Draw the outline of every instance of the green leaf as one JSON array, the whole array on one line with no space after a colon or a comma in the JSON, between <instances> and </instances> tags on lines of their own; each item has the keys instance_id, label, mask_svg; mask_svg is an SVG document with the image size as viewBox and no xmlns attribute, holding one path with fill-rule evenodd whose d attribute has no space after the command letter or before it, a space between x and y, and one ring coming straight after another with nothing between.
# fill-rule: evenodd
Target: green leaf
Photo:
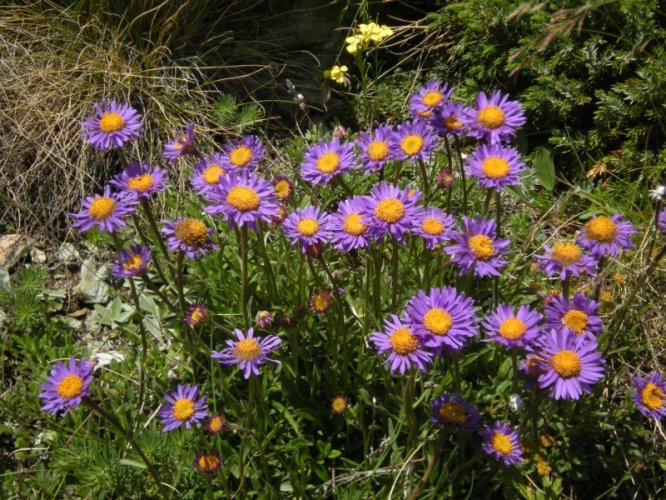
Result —
<instances>
[{"instance_id":1,"label":"green leaf","mask_svg":"<svg viewBox=\"0 0 666 500\"><path fill-rule=\"evenodd\" d=\"M535 168L537 179L542 186L551 191L555 185L555 169L553 161L549 151L546 148L540 147L535 150L533 158L533 163Z\"/></svg>"},{"instance_id":2,"label":"green leaf","mask_svg":"<svg viewBox=\"0 0 666 500\"><path fill-rule=\"evenodd\" d=\"M144 463L129 459L121 459L117 462L121 465L125 465L141 469L146 469L146 465Z\"/></svg>"}]
</instances>

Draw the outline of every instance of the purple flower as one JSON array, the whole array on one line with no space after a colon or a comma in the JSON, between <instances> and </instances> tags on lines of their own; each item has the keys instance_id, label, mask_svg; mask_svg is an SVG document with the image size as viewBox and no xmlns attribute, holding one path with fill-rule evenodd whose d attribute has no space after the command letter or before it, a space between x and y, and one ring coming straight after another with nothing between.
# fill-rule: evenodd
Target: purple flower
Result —
<instances>
[{"instance_id":1,"label":"purple flower","mask_svg":"<svg viewBox=\"0 0 666 500\"><path fill-rule=\"evenodd\" d=\"M666 235L666 207L664 207L660 212L657 219L657 227L661 233L662 235Z\"/></svg>"},{"instance_id":2,"label":"purple flower","mask_svg":"<svg viewBox=\"0 0 666 500\"><path fill-rule=\"evenodd\" d=\"M523 462L524 460L517 432L507 425L496 420L492 426L484 426L481 432L482 437L484 441L482 447L483 451L497 460L502 462L506 467Z\"/></svg>"},{"instance_id":3,"label":"purple flower","mask_svg":"<svg viewBox=\"0 0 666 500\"><path fill-rule=\"evenodd\" d=\"M361 131L358 136L361 137L354 142L359 151L361 163L366 173L374 172L379 170L390 161L393 159L391 153L391 145L393 129L390 125L380 125L370 133Z\"/></svg>"},{"instance_id":4,"label":"purple flower","mask_svg":"<svg viewBox=\"0 0 666 500\"><path fill-rule=\"evenodd\" d=\"M397 371L403 374L414 366L423 372L427 372L428 368L432 361L432 353L424 349L419 339L413 332L409 324L399 318L395 315L391 315L390 319L385 320L385 333L381 332L374 332L370 339L379 353L389 353L385 363L390 365L391 374Z\"/></svg>"},{"instance_id":5,"label":"purple flower","mask_svg":"<svg viewBox=\"0 0 666 500\"><path fill-rule=\"evenodd\" d=\"M539 354L544 372L538 378L539 387L543 389L549 389L548 395L555 399L579 399L581 395L591 391L591 386L604 377L604 370L603 366L605 362L597 351L597 344L595 340L588 337L575 335L565 331L550 331L543 340Z\"/></svg>"},{"instance_id":6,"label":"purple flower","mask_svg":"<svg viewBox=\"0 0 666 500\"><path fill-rule=\"evenodd\" d=\"M222 159L221 166L226 170L232 171L245 170L252 170L256 168L259 162L264 156L264 149L262 141L256 136L250 135L233 141L226 145L222 154Z\"/></svg>"},{"instance_id":7,"label":"purple flower","mask_svg":"<svg viewBox=\"0 0 666 500\"><path fill-rule=\"evenodd\" d=\"M314 184L327 184L336 176L342 173L350 170L356 166L352 143L342 143L338 138L334 138L329 141L323 140L309 147L304 156L304 159L300 166L302 178Z\"/></svg>"},{"instance_id":8,"label":"purple flower","mask_svg":"<svg viewBox=\"0 0 666 500\"><path fill-rule=\"evenodd\" d=\"M436 110L430 118L430 124L438 133L445 135L454 136L454 137L463 135L465 128L463 121L463 117L465 113L465 109L462 104L451 101L449 101L440 109Z\"/></svg>"},{"instance_id":9,"label":"purple flower","mask_svg":"<svg viewBox=\"0 0 666 500\"><path fill-rule=\"evenodd\" d=\"M433 113L441 109L450 97L453 91L447 84L432 80L427 82L425 86L421 87L418 92L410 97L410 102L409 111L411 115L419 118L426 119L431 117Z\"/></svg>"},{"instance_id":10,"label":"purple flower","mask_svg":"<svg viewBox=\"0 0 666 500\"><path fill-rule=\"evenodd\" d=\"M210 451L206 452L196 452L194 465L201 474L208 475L212 475L218 472L222 464L222 460L219 454L215 451Z\"/></svg>"},{"instance_id":11,"label":"purple flower","mask_svg":"<svg viewBox=\"0 0 666 500\"><path fill-rule=\"evenodd\" d=\"M209 189L219 185L226 172L222 166L223 158L223 154L218 152L213 154L210 158L202 158L199 162L192 177L191 182L195 190L200 194L205 195Z\"/></svg>"},{"instance_id":12,"label":"purple flower","mask_svg":"<svg viewBox=\"0 0 666 500\"><path fill-rule=\"evenodd\" d=\"M308 246L326 242L329 238L329 215L323 214L318 207L311 206L307 206L302 209L297 209L285 219L282 225L284 234L291 240L291 244L295 246L299 241L302 245L301 251L305 254Z\"/></svg>"},{"instance_id":13,"label":"purple flower","mask_svg":"<svg viewBox=\"0 0 666 500\"><path fill-rule=\"evenodd\" d=\"M218 249L220 247L212 242L211 237L213 230L209 228L200 220L191 218L179 218L175 221L162 221L164 225L161 232L167 239L168 249L173 252L183 251L189 259L198 259L210 251Z\"/></svg>"},{"instance_id":14,"label":"purple flower","mask_svg":"<svg viewBox=\"0 0 666 500\"><path fill-rule=\"evenodd\" d=\"M576 293L571 301L562 295L553 296L548 302L545 307L546 322L545 327L548 331L553 330L576 334L594 338L595 335L603 331L603 326L601 318L597 312L600 306L598 302L587 298L581 293Z\"/></svg>"},{"instance_id":15,"label":"purple flower","mask_svg":"<svg viewBox=\"0 0 666 500\"><path fill-rule=\"evenodd\" d=\"M358 248L365 248L371 245L369 225L371 219L365 211L366 197L353 197L339 203L337 213L331 215L329 219L329 235L334 248L345 253Z\"/></svg>"},{"instance_id":16,"label":"purple flower","mask_svg":"<svg viewBox=\"0 0 666 500\"><path fill-rule=\"evenodd\" d=\"M453 236L455 227L455 220L451 215L445 214L441 209L429 207L420 211L414 219L413 224L412 231L423 238L426 248L433 250L438 245L449 239Z\"/></svg>"},{"instance_id":17,"label":"purple flower","mask_svg":"<svg viewBox=\"0 0 666 500\"><path fill-rule=\"evenodd\" d=\"M114 101L108 102L104 99L99 105L95 105L96 116L91 117L86 119L83 123L84 132L87 136L86 141L94 147L98 149L103 150L113 147L120 147L127 141L131 139L140 137L140 132L142 131L141 116L135 109L126 104L119 104Z\"/></svg>"},{"instance_id":18,"label":"purple flower","mask_svg":"<svg viewBox=\"0 0 666 500\"><path fill-rule=\"evenodd\" d=\"M638 376L632 381L636 390L632 395L632 399L639 410L644 416L658 420L666 416L666 385L663 375L653 370L648 376L644 378Z\"/></svg>"},{"instance_id":19,"label":"purple flower","mask_svg":"<svg viewBox=\"0 0 666 500\"><path fill-rule=\"evenodd\" d=\"M397 186L383 183L374 186L370 194L366 199L366 212L370 219L370 227L373 236L378 239L389 233L399 242L404 243L404 233L410 230L413 226L413 222L418 212L416 204L420 198L420 193L412 191L409 187L402 189Z\"/></svg>"},{"instance_id":20,"label":"purple flower","mask_svg":"<svg viewBox=\"0 0 666 500\"><path fill-rule=\"evenodd\" d=\"M454 351L460 351L468 339L478 335L476 312L473 300L452 287L444 287L440 288L431 288L428 295L421 291L415 296L411 298L406 307L406 312L413 330L425 346L434 348L438 354L445 348Z\"/></svg>"},{"instance_id":21,"label":"purple flower","mask_svg":"<svg viewBox=\"0 0 666 500\"><path fill-rule=\"evenodd\" d=\"M113 265L111 269L111 275L117 278L128 278L133 277L143 272L152 256L150 249L146 246L137 244L131 247L131 249L120 252L119 257L113 261Z\"/></svg>"},{"instance_id":22,"label":"purple flower","mask_svg":"<svg viewBox=\"0 0 666 500\"><path fill-rule=\"evenodd\" d=\"M480 420L479 412L476 406L464 400L460 394L444 392L442 395L431 400L432 409L431 414L431 422L448 426L457 429L468 431L472 431L478 427Z\"/></svg>"},{"instance_id":23,"label":"purple flower","mask_svg":"<svg viewBox=\"0 0 666 500\"><path fill-rule=\"evenodd\" d=\"M127 166L125 170L113 178L109 183L117 187L122 191L132 192L141 197L149 197L156 193L164 191L167 187L167 173L159 167L155 167L148 164L142 164L135 162Z\"/></svg>"},{"instance_id":24,"label":"purple flower","mask_svg":"<svg viewBox=\"0 0 666 500\"><path fill-rule=\"evenodd\" d=\"M392 133L391 149L392 157L399 160L416 161L416 160L427 161L438 143L439 139L437 135L427 122L422 120L414 120L398 125L397 130Z\"/></svg>"},{"instance_id":25,"label":"purple flower","mask_svg":"<svg viewBox=\"0 0 666 500\"><path fill-rule=\"evenodd\" d=\"M495 190L500 192L505 186L520 185L520 174L524 169L524 165L517 150L512 147L499 144L493 145L481 145L473 152L467 163L469 175L478 179L478 184L482 187Z\"/></svg>"},{"instance_id":26,"label":"purple flower","mask_svg":"<svg viewBox=\"0 0 666 500\"><path fill-rule=\"evenodd\" d=\"M180 157L189 154L195 154L196 152L194 141L195 137L193 124L185 124L185 130L179 133L176 139L165 144L163 150L163 156L167 161L168 163L172 164Z\"/></svg>"},{"instance_id":27,"label":"purple flower","mask_svg":"<svg viewBox=\"0 0 666 500\"><path fill-rule=\"evenodd\" d=\"M82 200L82 208L81 212L69 214L73 218L72 227L82 232L86 232L96 226L101 231L112 233L124 226L126 224L122 217L135 213L135 207L138 202L136 194L131 192L119 193L111 193L110 187L107 184L102 195L91 196Z\"/></svg>"},{"instance_id":28,"label":"purple flower","mask_svg":"<svg viewBox=\"0 0 666 500\"><path fill-rule=\"evenodd\" d=\"M488 338L483 340L487 342L492 341L498 342L507 348L530 348L534 343L541 332L539 324L543 318L541 314L526 305L519 306L517 312L514 312L514 306L509 304L498 306L495 310L485 318L482 325L488 334Z\"/></svg>"},{"instance_id":29,"label":"purple flower","mask_svg":"<svg viewBox=\"0 0 666 500\"><path fill-rule=\"evenodd\" d=\"M188 308L184 319L185 323L191 326L198 326L203 323L207 319L208 315L208 311L206 307L202 304L194 304Z\"/></svg>"},{"instance_id":30,"label":"purple flower","mask_svg":"<svg viewBox=\"0 0 666 500\"><path fill-rule=\"evenodd\" d=\"M496 225L494 220L483 217L473 219L463 216L463 226L459 232L452 235L453 244L445 248L445 252L452 256L452 261L456 263L463 275L472 270L475 276L479 277L492 276L500 276L499 269L506 265L507 261L500 258L506 252L511 240L505 239L496 239Z\"/></svg>"},{"instance_id":31,"label":"purple flower","mask_svg":"<svg viewBox=\"0 0 666 500\"><path fill-rule=\"evenodd\" d=\"M159 412L161 422L164 426L161 432L167 432L175 429L183 425L188 429L194 424L203 419L208 415L208 409L205 396L197 399L199 389L197 385L179 384L176 390L165 394L164 399L167 401L162 406Z\"/></svg>"},{"instance_id":32,"label":"purple flower","mask_svg":"<svg viewBox=\"0 0 666 500\"><path fill-rule=\"evenodd\" d=\"M294 186L292 182L287 178L283 176L276 176L273 182L273 186L274 192L278 199L282 202L284 202L292 198L294 194Z\"/></svg>"},{"instance_id":33,"label":"purple flower","mask_svg":"<svg viewBox=\"0 0 666 500\"><path fill-rule=\"evenodd\" d=\"M254 333L253 328L249 328L246 335L239 329L233 330L238 340L227 340L226 343L229 346L221 351L212 351L212 357L225 365L231 365L238 364L244 375L244 379L248 379L252 373L259 375L258 367L268 361L276 363L281 363L277 360L266 357L271 353L277 349L280 345L281 341L277 336L271 335L261 338L254 338Z\"/></svg>"},{"instance_id":34,"label":"purple flower","mask_svg":"<svg viewBox=\"0 0 666 500\"><path fill-rule=\"evenodd\" d=\"M83 398L89 395L89 386L92 381L92 365L86 361L77 361L73 355L66 366L61 360L57 362L41 386L42 391L39 396L42 400L42 410L55 415L60 411L64 414L80 405Z\"/></svg>"},{"instance_id":35,"label":"purple flower","mask_svg":"<svg viewBox=\"0 0 666 500\"><path fill-rule=\"evenodd\" d=\"M637 233L631 223L623 219L620 214L616 214L611 217L603 215L594 217L587 222L576 240L579 245L586 249L597 259L601 259L607 256L612 257L635 246L635 243L631 241L630 237Z\"/></svg>"},{"instance_id":36,"label":"purple flower","mask_svg":"<svg viewBox=\"0 0 666 500\"><path fill-rule=\"evenodd\" d=\"M467 109L463 118L463 123L468 129L468 135L475 138L487 140L491 144L496 144L502 141L508 141L515 136L517 128L523 125L526 120L519 101L509 101L509 94L504 95L499 91L494 91L489 98L483 91L478 94L476 100L476 108Z\"/></svg>"},{"instance_id":37,"label":"purple flower","mask_svg":"<svg viewBox=\"0 0 666 500\"><path fill-rule=\"evenodd\" d=\"M590 275L596 275L596 261L589 255L583 254L579 246L572 242L555 242L552 247L544 246L545 254L535 256L541 261L540 266L548 277L559 276L563 282L568 276L580 276L581 272L585 272Z\"/></svg>"},{"instance_id":38,"label":"purple flower","mask_svg":"<svg viewBox=\"0 0 666 500\"><path fill-rule=\"evenodd\" d=\"M205 198L212 204L204 208L204 211L210 214L222 214L223 218L229 221L231 227L246 225L252 229L256 229L257 221L262 220L269 222L278 214L278 201L271 183L266 180L258 178L254 173L243 171L222 177L218 185L210 188L205 194Z\"/></svg>"}]
</instances>

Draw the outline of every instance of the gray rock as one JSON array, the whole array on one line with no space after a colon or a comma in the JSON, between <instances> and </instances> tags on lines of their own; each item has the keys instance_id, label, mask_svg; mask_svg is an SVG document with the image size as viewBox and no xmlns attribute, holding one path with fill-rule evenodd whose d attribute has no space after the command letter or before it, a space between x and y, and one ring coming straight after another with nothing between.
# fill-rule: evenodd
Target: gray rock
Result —
<instances>
[{"instance_id":1,"label":"gray rock","mask_svg":"<svg viewBox=\"0 0 666 500\"><path fill-rule=\"evenodd\" d=\"M32 263L39 264L43 264L47 261L47 257L45 252L37 248L33 248L30 252L30 255Z\"/></svg>"},{"instance_id":2,"label":"gray rock","mask_svg":"<svg viewBox=\"0 0 666 500\"><path fill-rule=\"evenodd\" d=\"M29 243L28 237L18 234L8 234L0 237L0 265L8 269L15 265L22 255L27 251Z\"/></svg>"},{"instance_id":3,"label":"gray rock","mask_svg":"<svg viewBox=\"0 0 666 500\"><path fill-rule=\"evenodd\" d=\"M75 263L80 261L80 256L74 245L68 242L63 242L60 246L56 254L56 258L61 262L66 264Z\"/></svg>"},{"instance_id":4,"label":"gray rock","mask_svg":"<svg viewBox=\"0 0 666 500\"><path fill-rule=\"evenodd\" d=\"M75 287L74 291L82 296L87 303L105 303L109 301L110 293L110 287L104 280L108 274L108 267L104 265L99 266L94 257L90 257L82 263L81 270L81 278L79 284Z\"/></svg>"}]
</instances>

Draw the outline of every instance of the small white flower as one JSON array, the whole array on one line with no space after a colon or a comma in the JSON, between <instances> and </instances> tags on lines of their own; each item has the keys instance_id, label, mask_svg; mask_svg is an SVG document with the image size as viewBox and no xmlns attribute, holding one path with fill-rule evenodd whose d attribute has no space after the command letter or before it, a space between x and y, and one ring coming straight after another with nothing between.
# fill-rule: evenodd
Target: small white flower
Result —
<instances>
[{"instance_id":1,"label":"small white flower","mask_svg":"<svg viewBox=\"0 0 666 500\"><path fill-rule=\"evenodd\" d=\"M654 189L649 191L650 196L655 199L658 200L662 201L666 199L666 186L662 185L661 185Z\"/></svg>"},{"instance_id":2,"label":"small white flower","mask_svg":"<svg viewBox=\"0 0 666 500\"><path fill-rule=\"evenodd\" d=\"M509 408L513 413L518 412L524 408L524 404L522 400L518 394L512 394L509 398L509 403L508 401Z\"/></svg>"}]
</instances>

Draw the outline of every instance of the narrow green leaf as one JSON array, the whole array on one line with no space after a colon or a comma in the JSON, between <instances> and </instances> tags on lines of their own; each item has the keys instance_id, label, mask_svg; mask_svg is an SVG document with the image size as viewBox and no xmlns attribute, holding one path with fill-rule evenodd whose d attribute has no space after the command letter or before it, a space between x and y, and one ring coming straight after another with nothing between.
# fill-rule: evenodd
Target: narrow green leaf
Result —
<instances>
[{"instance_id":1,"label":"narrow green leaf","mask_svg":"<svg viewBox=\"0 0 666 500\"><path fill-rule=\"evenodd\" d=\"M555 169L553 161L549 151L546 148L540 147L535 150L533 161L538 181L543 187L549 190L553 189L555 185Z\"/></svg>"}]
</instances>

